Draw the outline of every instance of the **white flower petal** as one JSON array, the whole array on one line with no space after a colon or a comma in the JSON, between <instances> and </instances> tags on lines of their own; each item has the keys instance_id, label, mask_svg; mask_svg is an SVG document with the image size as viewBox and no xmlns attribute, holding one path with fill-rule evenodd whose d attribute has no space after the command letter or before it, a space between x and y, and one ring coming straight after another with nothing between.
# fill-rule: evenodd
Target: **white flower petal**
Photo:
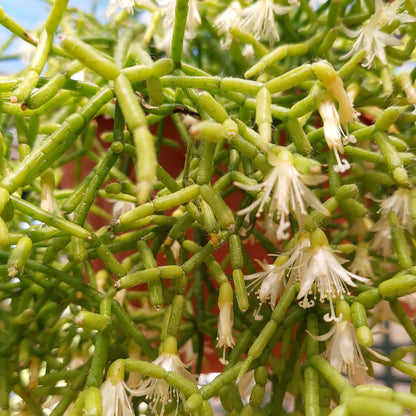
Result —
<instances>
[{"instance_id":1,"label":"white flower petal","mask_svg":"<svg viewBox=\"0 0 416 416\"><path fill-rule=\"evenodd\" d=\"M218 29L218 33L220 34L224 33L228 34L229 30L234 26L238 26L241 21L241 7L239 2L233 1L230 5L224 12L217 16L214 22L214 27Z\"/></svg>"},{"instance_id":2,"label":"white flower petal","mask_svg":"<svg viewBox=\"0 0 416 416\"><path fill-rule=\"evenodd\" d=\"M260 303L265 303L269 298L272 308L276 305L277 298L282 294L286 286L285 277L286 267L282 266L278 266L271 264L258 262L264 270L244 277L245 280L254 280L248 286L251 290L255 290L259 297Z\"/></svg>"},{"instance_id":3,"label":"white flower petal","mask_svg":"<svg viewBox=\"0 0 416 416\"><path fill-rule=\"evenodd\" d=\"M280 39L276 27L274 18L274 14L278 14L280 15L288 13L293 8L275 5L272 0L259 0L242 10L242 14L244 18L241 24L241 28L245 31L252 33L257 39L267 39L272 44Z\"/></svg>"},{"instance_id":4,"label":"white flower petal","mask_svg":"<svg viewBox=\"0 0 416 416\"><path fill-rule=\"evenodd\" d=\"M153 415L163 416L167 404L174 401L185 400L184 395L177 389L172 387L162 379L157 379L149 378L141 383L138 389L128 389L129 393L134 396L145 396L149 401L149 408ZM162 353L157 359L153 361L153 364L158 365L163 368L168 372L173 372L178 374L196 384L198 376L193 374L188 371L185 364L181 360L177 354ZM128 412L127 414L120 413L120 416L129 416ZM161 410L157 407L161 404Z\"/></svg>"},{"instance_id":5,"label":"white flower petal","mask_svg":"<svg viewBox=\"0 0 416 416\"><path fill-rule=\"evenodd\" d=\"M330 247L322 246L317 248L308 250L307 266L298 278L300 281L300 290L297 298L301 299L308 295L312 289L312 286L315 282L317 292L319 293L321 302L325 299L329 299L331 304L333 297L340 298L348 291L348 286L356 286L353 279L364 283L368 283L368 279L354 274L343 268L339 260L333 252Z\"/></svg>"},{"instance_id":6,"label":"white flower petal","mask_svg":"<svg viewBox=\"0 0 416 416\"><path fill-rule=\"evenodd\" d=\"M123 381L121 381L115 384L112 383L111 379L107 379L102 385L100 389L102 398L102 416L134 416L134 412L131 405L126 392L127 387Z\"/></svg>"},{"instance_id":7,"label":"white flower petal","mask_svg":"<svg viewBox=\"0 0 416 416\"><path fill-rule=\"evenodd\" d=\"M296 218L301 229L303 228L304 219L307 214L305 204L311 206L326 215L331 215L313 193L304 183L303 179L320 182L324 179L322 175L314 179L314 175L300 175L291 162L281 161L273 155L268 159L273 167L271 171L262 183L254 185L244 185L234 181L234 184L244 190L253 191L263 189L263 194L249 206L237 212L238 215L244 215L253 211L259 206L257 216L261 215L264 206L270 195L271 197L270 215L276 213L278 224L276 231L276 235L279 240L289 238L290 223L289 218L290 211L292 211Z\"/></svg>"},{"instance_id":8,"label":"white flower petal","mask_svg":"<svg viewBox=\"0 0 416 416\"><path fill-rule=\"evenodd\" d=\"M305 201L310 206L319 212L327 216L331 216L330 212L326 209L312 191L308 188L302 183L300 183L300 187L302 188L302 196Z\"/></svg>"},{"instance_id":9,"label":"white flower petal","mask_svg":"<svg viewBox=\"0 0 416 416\"><path fill-rule=\"evenodd\" d=\"M381 28L393 22L393 20L398 20L403 23L414 22L415 18L405 13L398 13L398 9L402 6L404 0L396 0L386 4L383 1L377 0L374 14L366 21L358 32L358 37L356 32L343 27L344 32L350 37L357 38L351 51L342 57L342 59L350 57L353 54L361 50L365 50L366 54L366 58L363 66L367 67L371 67L375 57L378 57L383 64L387 64L386 54L384 50L385 46L397 46L401 44L401 41L393 36L382 31Z\"/></svg>"},{"instance_id":10,"label":"white flower petal","mask_svg":"<svg viewBox=\"0 0 416 416\"><path fill-rule=\"evenodd\" d=\"M342 321L338 323L335 323L336 331L334 331L326 352L326 357L332 366L340 372L342 372L348 375L351 381L360 374L364 379L367 369L356 335L356 331L352 323L346 321Z\"/></svg>"},{"instance_id":11,"label":"white flower petal","mask_svg":"<svg viewBox=\"0 0 416 416\"><path fill-rule=\"evenodd\" d=\"M356 30L350 29L345 26L342 24L340 24L340 26L342 30L347 36L351 38L355 38L359 36L361 32L360 30Z\"/></svg>"},{"instance_id":12,"label":"white flower petal","mask_svg":"<svg viewBox=\"0 0 416 416\"><path fill-rule=\"evenodd\" d=\"M402 45L402 44L401 40L387 33L380 31L379 30L377 37L377 41L384 46L398 46Z\"/></svg>"}]
</instances>

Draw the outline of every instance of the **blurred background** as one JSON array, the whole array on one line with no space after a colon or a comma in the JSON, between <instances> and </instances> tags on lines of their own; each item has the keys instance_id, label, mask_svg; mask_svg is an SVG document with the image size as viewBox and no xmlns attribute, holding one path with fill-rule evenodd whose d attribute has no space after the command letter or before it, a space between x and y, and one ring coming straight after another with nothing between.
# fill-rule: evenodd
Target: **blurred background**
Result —
<instances>
[{"instance_id":1,"label":"blurred background","mask_svg":"<svg viewBox=\"0 0 416 416\"><path fill-rule=\"evenodd\" d=\"M3 8L4 12L26 29L30 31L36 30L47 17L51 7L50 1L46 0L0 0L0 6ZM0 25L0 74L13 74L25 67L24 63L27 58L27 53L25 57L25 52L33 48L29 45L26 49L27 43L15 37L6 48L1 47L11 38L9 32ZM95 10L96 16L101 20L105 19L104 15L109 3L105 0L69 0L69 7L74 8L80 8L88 12Z\"/></svg>"}]
</instances>

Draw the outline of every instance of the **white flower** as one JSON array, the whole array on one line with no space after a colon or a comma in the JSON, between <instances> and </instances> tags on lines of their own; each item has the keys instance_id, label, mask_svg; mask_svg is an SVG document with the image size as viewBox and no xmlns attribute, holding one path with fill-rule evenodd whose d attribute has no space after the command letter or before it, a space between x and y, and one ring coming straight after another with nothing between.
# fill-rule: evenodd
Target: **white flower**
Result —
<instances>
[{"instance_id":1,"label":"white flower","mask_svg":"<svg viewBox=\"0 0 416 416\"><path fill-rule=\"evenodd\" d=\"M219 312L218 321L218 325L217 348L223 348L223 357L219 360L223 365L228 363L225 358L225 352L227 347L232 348L235 344L232 332L234 322L233 299L233 291L230 284L227 282L221 284L219 293L218 302Z\"/></svg>"},{"instance_id":2,"label":"white flower","mask_svg":"<svg viewBox=\"0 0 416 416\"><path fill-rule=\"evenodd\" d=\"M371 244L371 248L378 253L382 254L384 257L388 256L393 253L393 245L390 225L388 220L387 215L382 215L378 221L374 225L371 230L377 233L374 236Z\"/></svg>"},{"instance_id":3,"label":"white flower","mask_svg":"<svg viewBox=\"0 0 416 416\"><path fill-rule=\"evenodd\" d=\"M114 295L114 300L118 301L121 305L123 305L127 294L127 289L122 289L118 291L117 292L115 296Z\"/></svg>"},{"instance_id":4,"label":"white flower","mask_svg":"<svg viewBox=\"0 0 416 416\"><path fill-rule=\"evenodd\" d=\"M320 60L311 65L316 76L323 84L327 90L338 103L339 111L339 118L344 129L344 130L348 132L348 124L353 122L359 114L354 108L350 95L345 91L343 82L341 78L330 63L324 60ZM345 135L345 140L348 142L355 142L355 138ZM330 117L332 117L334 110L330 111L329 111L326 117L330 123ZM319 97L319 101L329 101L326 94L324 96Z\"/></svg>"},{"instance_id":5,"label":"white flower","mask_svg":"<svg viewBox=\"0 0 416 416\"><path fill-rule=\"evenodd\" d=\"M150 400L149 408L153 415L163 416L167 405L175 400L179 405L179 400L185 401L184 395L177 389L171 386L165 381L162 379L149 378L143 382L137 390L130 391L132 395L139 396L146 396L146 399ZM182 362L177 353L171 353L163 352L157 359L153 361L153 364L160 366L168 372L173 372L189 380L196 384L197 376L192 374L187 370L186 365Z\"/></svg>"},{"instance_id":6,"label":"white flower","mask_svg":"<svg viewBox=\"0 0 416 416\"><path fill-rule=\"evenodd\" d=\"M298 234L297 240L293 248L283 255L290 256L286 263L282 267L288 268L288 281L287 286L290 287L294 284L295 281L300 281L306 269L307 269L310 257L310 249L311 245L310 234L309 232L305 232Z\"/></svg>"},{"instance_id":7,"label":"white flower","mask_svg":"<svg viewBox=\"0 0 416 416\"><path fill-rule=\"evenodd\" d=\"M270 151L268 155L268 161L273 167L266 177L264 182L254 185L245 185L237 182L233 183L240 188L247 191L258 191L263 190L263 195L246 208L236 213L239 215L244 215L253 211L258 207L257 216L261 215L265 204L270 196L272 197L269 216L276 213L278 224L276 235L278 240L290 238L288 230L290 228L289 215L291 209L301 229L303 229L304 221L307 214L305 205L307 204L325 215L329 216L330 214L313 193L306 185L316 185L324 181L326 177L322 175L301 175L296 169L293 164L293 156L286 150L281 150L277 156Z\"/></svg>"},{"instance_id":8,"label":"white flower","mask_svg":"<svg viewBox=\"0 0 416 416\"><path fill-rule=\"evenodd\" d=\"M163 36L155 34L155 42L158 49L164 50L170 54L175 18L176 0L157 0L158 4L161 10L162 15L161 24L163 32ZM201 23L201 18L198 9L198 0L189 0L188 5L188 12L184 37L184 44L195 38L197 28Z\"/></svg>"},{"instance_id":9,"label":"white flower","mask_svg":"<svg viewBox=\"0 0 416 416\"><path fill-rule=\"evenodd\" d=\"M350 266L350 271L353 273L357 273L364 277L374 276L368 254L368 246L364 244L359 244L356 249L356 253L353 261Z\"/></svg>"},{"instance_id":10,"label":"white flower","mask_svg":"<svg viewBox=\"0 0 416 416\"><path fill-rule=\"evenodd\" d=\"M257 220L256 222L256 226L258 226L261 230L264 236L272 242L275 243L279 242L276 236L276 224L273 220L273 216L271 215L266 215L263 220ZM253 237L254 239L253 244L257 244L257 240Z\"/></svg>"},{"instance_id":11,"label":"white flower","mask_svg":"<svg viewBox=\"0 0 416 416\"><path fill-rule=\"evenodd\" d=\"M188 8L187 25L185 33L185 39L190 40L192 40L196 35L196 31L197 27L202 23L201 18L198 9L198 4L199 4L198 0L189 0L188 4Z\"/></svg>"},{"instance_id":12,"label":"white flower","mask_svg":"<svg viewBox=\"0 0 416 416\"><path fill-rule=\"evenodd\" d=\"M299 305L304 308L309 308L315 304L314 300L308 300L308 295L314 293L316 298L316 291L319 295L320 303L328 299L331 312L323 317L325 321L335 321L340 320L336 316L333 304L333 298L343 298L343 294L348 293L348 286L357 286L352 279L365 283L369 280L348 271L341 265L344 261L337 256L329 246L327 239L322 230L318 229L311 234L311 246L303 248L303 255L301 260L304 264L299 264L300 258L298 254L298 264L294 263L292 267L296 272L295 278L300 281L300 290L296 299L301 299ZM313 284L315 284L314 292L312 290ZM290 281L294 281L292 275Z\"/></svg>"},{"instance_id":13,"label":"white flower","mask_svg":"<svg viewBox=\"0 0 416 416\"><path fill-rule=\"evenodd\" d=\"M35 46L27 42L21 41L19 39L19 46L16 51L16 54L19 58L25 65L29 65L33 58L36 48Z\"/></svg>"},{"instance_id":14,"label":"white flower","mask_svg":"<svg viewBox=\"0 0 416 416\"><path fill-rule=\"evenodd\" d=\"M365 22L361 29L356 31L348 29L344 27L344 32L350 37L357 39L349 53L341 58L347 58L362 50L366 51L365 61L363 66L370 68L376 56L385 66L387 63L384 46L398 46L402 43L399 39L392 35L379 30L384 26L391 23L395 20L405 23L414 22L416 19L406 13L396 13L405 0L396 0L387 4L380 0L375 0L375 12L366 23Z\"/></svg>"},{"instance_id":15,"label":"white flower","mask_svg":"<svg viewBox=\"0 0 416 416\"><path fill-rule=\"evenodd\" d=\"M244 57L249 60L251 60L255 58L255 53L253 45L249 44L245 44L243 47L241 52Z\"/></svg>"},{"instance_id":16,"label":"white flower","mask_svg":"<svg viewBox=\"0 0 416 416\"><path fill-rule=\"evenodd\" d=\"M176 240L175 240L170 247L171 250L175 259L175 260L177 264L179 260L179 256L181 247L180 243Z\"/></svg>"},{"instance_id":17,"label":"white flower","mask_svg":"<svg viewBox=\"0 0 416 416\"><path fill-rule=\"evenodd\" d=\"M329 344L325 353L325 356L332 366L339 372L346 374L354 384L361 382L365 380L367 367L364 360L357 338L355 329L351 322L344 320L340 322L335 322L329 332L320 336L314 336L309 333L312 338L318 341L323 341L330 339Z\"/></svg>"},{"instance_id":18,"label":"white flower","mask_svg":"<svg viewBox=\"0 0 416 416\"><path fill-rule=\"evenodd\" d=\"M102 397L102 416L134 416L134 412L133 410L126 392L127 388L123 380L114 380L111 378L107 378L107 380L101 385L100 389Z\"/></svg>"},{"instance_id":19,"label":"white flower","mask_svg":"<svg viewBox=\"0 0 416 416\"><path fill-rule=\"evenodd\" d=\"M379 219L370 230L376 232L371 243L371 248L385 256L391 255L393 252L393 245L391 233L391 228L388 219L388 215L391 211L395 213L401 227L405 229L412 234L414 225L414 221L411 216L410 207L410 190L402 188L397 190L389 197L384 200L380 205L379 213L382 213Z\"/></svg>"},{"instance_id":20,"label":"white flower","mask_svg":"<svg viewBox=\"0 0 416 416\"><path fill-rule=\"evenodd\" d=\"M350 143L355 143L357 139L352 135L346 135L341 128L340 117L334 103L329 99L319 101L318 109L323 122L324 136L330 150L333 150L337 161L337 166L334 167L334 171L342 173L349 169L350 165L346 159L340 159L339 153L344 154L344 149L343 145Z\"/></svg>"},{"instance_id":21,"label":"white flower","mask_svg":"<svg viewBox=\"0 0 416 416\"><path fill-rule=\"evenodd\" d=\"M55 189L55 177L52 169L48 169L42 176L40 182L41 192L41 196L40 207L45 210L51 213L55 213L57 206L54 193Z\"/></svg>"},{"instance_id":22,"label":"white flower","mask_svg":"<svg viewBox=\"0 0 416 416\"><path fill-rule=\"evenodd\" d=\"M119 7L123 9L127 9L127 11L133 15L134 11L135 1L133 0L111 0L107 10L104 17L108 18L113 14L114 14L117 9L117 7Z\"/></svg>"},{"instance_id":23,"label":"white flower","mask_svg":"<svg viewBox=\"0 0 416 416\"><path fill-rule=\"evenodd\" d=\"M184 363L189 367L196 363L198 355L197 352L195 352L193 347L192 338L189 338L179 349L180 353L184 360Z\"/></svg>"},{"instance_id":24,"label":"white flower","mask_svg":"<svg viewBox=\"0 0 416 416\"><path fill-rule=\"evenodd\" d=\"M373 223L369 217L365 217L363 218L357 218L350 230L350 234L358 236L359 241L363 241L364 240L366 236L368 231L373 227Z\"/></svg>"},{"instance_id":25,"label":"white flower","mask_svg":"<svg viewBox=\"0 0 416 416\"><path fill-rule=\"evenodd\" d=\"M57 207L54 194L54 186L50 186L49 184L41 184L41 196L40 207L46 211L53 213L55 212Z\"/></svg>"},{"instance_id":26,"label":"white flower","mask_svg":"<svg viewBox=\"0 0 416 416\"><path fill-rule=\"evenodd\" d=\"M224 12L217 16L214 22L214 27L218 29L218 35L226 34L226 40L220 42L222 47L229 47L231 41L231 37L229 33L230 29L235 26L239 26L241 19L241 7L239 2L233 1L230 5Z\"/></svg>"},{"instance_id":27,"label":"white flower","mask_svg":"<svg viewBox=\"0 0 416 416\"><path fill-rule=\"evenodd\" d=\"M115 220L119 219L120 216L130 211L136 207L135 203L121 200L118 200L114 202L112 212L113 219Z\"/></svg>"},{"instance_id":28,"label":"white flower","mask_svg":"<svg viewBox=\"0 0 416 416\"><path fill-rule=\"evenodd\" d=\"M227 347L231 348L236 344L232 335L232 330L234 319L233 304L225 303L220 309L218 321L218 325L217 348L223 348L223 357L219 359L221 363L226 364L229 362L225 359L225 352Z\"/></svg>"},{"instance_id":29,"label":"white flower","mask_svg":"<svg viewBox=\"0 0 416 416\"><path fill-rule=\"evenodd\" d=\"M381 203L379 212L383 216L387 216L390 212L394 212L396 214L400 224L403 228L412 233L414 224L414 222L411 216L410 207L410 190L408 189L402 188L395 191L391 196L387 198Z\"/></svg>"},{"instance_id":30,"label":"white flower","mask_svg":"<svg viewBox=\"0 0 416 416\"><path fill-rule=\"evenodd\" d=\"M189 129L193 126L199 122L200 121L196 118L192 116L187 114L183 114L179 113L180 118L182 122L187 129Z\"/></svg>"},{"instance_id":31,"label":"white flower","mask_svg":"<svg viewBox=\"0 0 416 416\"><path fill-rule=\"evenodd\" d=\"M298 299L305 298L312 292L312 284L316 283L316 289L319 293L321 303L327 298L329 300L331 308L331 314L330 319L332 320L336 315L333 313L332 298L342 298L344 293L348 293L348 286L356 286L352 279L354 279L364 283L368 281L367 279L350 272L342 267L343 260L336 256L332 249L328 246L321 246L310 250L310 260L307 268L302 276L300 290L298 295Z\"/></svg>"},{"instance_id":32,"label":"white flower","mask_svg":"<svg viewBox=\"0 0 416 416\"><path fill-rule=\"evenodd\" d=\"M247 372L239 379L238 383L238 390L240 394L241 397L245 403L249 403L250 398L252 390L255 384L256 384L254 376L254 370L251 370Z\"/></svg>"},{"instance_id":33,"label":"white flower","mask_svg":"<svg viewBox=\"0 0 416 416\"><path fill-rule=\"evenodd\" d=\"M176 1L172 0L159 0L157 1L159 8L162 15L161 24L162 29L161 36L157 31L155 34L155 43L157 48L165 51L170 53L172 39L173 33L173 24L175 17L175 13Z\"/></svg>"},{"instance_id":34,"label":"white flower","mask_svg":"<svg viewBox=\"0 0 416 416\"><path fill-rule=\"evenodd\" d=\"M274 4L272 0L258 0L248 7L242 10L242 14L244 18L241 24L241 29L251 33L258 39L267 39L271 45L276 41L280 40L276 27L274 16L274 14L282 15L287 13L294 8L291 6L279 6Z\"/></svg>"},{"instance_id":35,"label":"white flower","mask_svg":"<svg viewBox=\"0 0 416 416\"><path fill-rule=\"evenodd\" d=\"M255 290L260 301L259 310L263 303L266 303L269 298L270 300L270 304L273 308L276 304L277 298L283 293L286 287L285 275L286 273L287 267L275 264L270 264L258 262L263 269L264 270L244 277L245 280L252 280L252 282L246 286L251 290ZM256 311L255 315L255 319L259 321L262 317ZM283 259L281 261L285 262L288 257L281 257L277 260Z\"/></svg>"},{"instance_id":36,"label":"white flower","mask_svg":"<svg viewBox=\"0 0 416 416\"><path fill-rule=\"evenodd\" d=\"M380 302L375 305L371 312L371 319L370 324L373 329L377 323L379 326L377 329L377 333L389 333L387 322L395 319L395 316L391 310L389 302L385 300L381 300ZM408 296L412 296L413 294L402 297L400 300L402 301Z\"/></svg>"}]
</instances>

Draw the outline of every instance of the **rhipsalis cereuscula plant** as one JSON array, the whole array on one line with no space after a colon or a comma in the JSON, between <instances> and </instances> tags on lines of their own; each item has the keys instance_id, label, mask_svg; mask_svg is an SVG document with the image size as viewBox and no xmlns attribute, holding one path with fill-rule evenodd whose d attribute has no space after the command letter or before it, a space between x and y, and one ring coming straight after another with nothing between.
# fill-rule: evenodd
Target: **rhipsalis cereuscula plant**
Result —
<instances>
[{"instance_id":1,"label":"rhipsalis cereuscula plant","mask_svg":"<svg viewBox=\"0 0 416 416\"><path fill-rule=\"evenodd\" d=\"M204 0L95 0L92 11L74 8L70 0L45 0L49 13L38 29L30 32L0 6L0 31L8 37L0 52L0 415L104 416L173 415L209 416L220 410L228 415L385 416L416 415L416 331L413 319L416 300L416 107L416 0L260 0L235 1ZM393 337L393 326L407 333L409 343L391 348L372 340L379 331ZM397 391L388 379L375 379L379 365L399 374L408 389ZM25 51L26 68L10 75L3 72L1 63ZM104 6L107 10L102 19L95 11ZM198 376L215 371L211 378Z\"/></svg>"}]
</instances>

